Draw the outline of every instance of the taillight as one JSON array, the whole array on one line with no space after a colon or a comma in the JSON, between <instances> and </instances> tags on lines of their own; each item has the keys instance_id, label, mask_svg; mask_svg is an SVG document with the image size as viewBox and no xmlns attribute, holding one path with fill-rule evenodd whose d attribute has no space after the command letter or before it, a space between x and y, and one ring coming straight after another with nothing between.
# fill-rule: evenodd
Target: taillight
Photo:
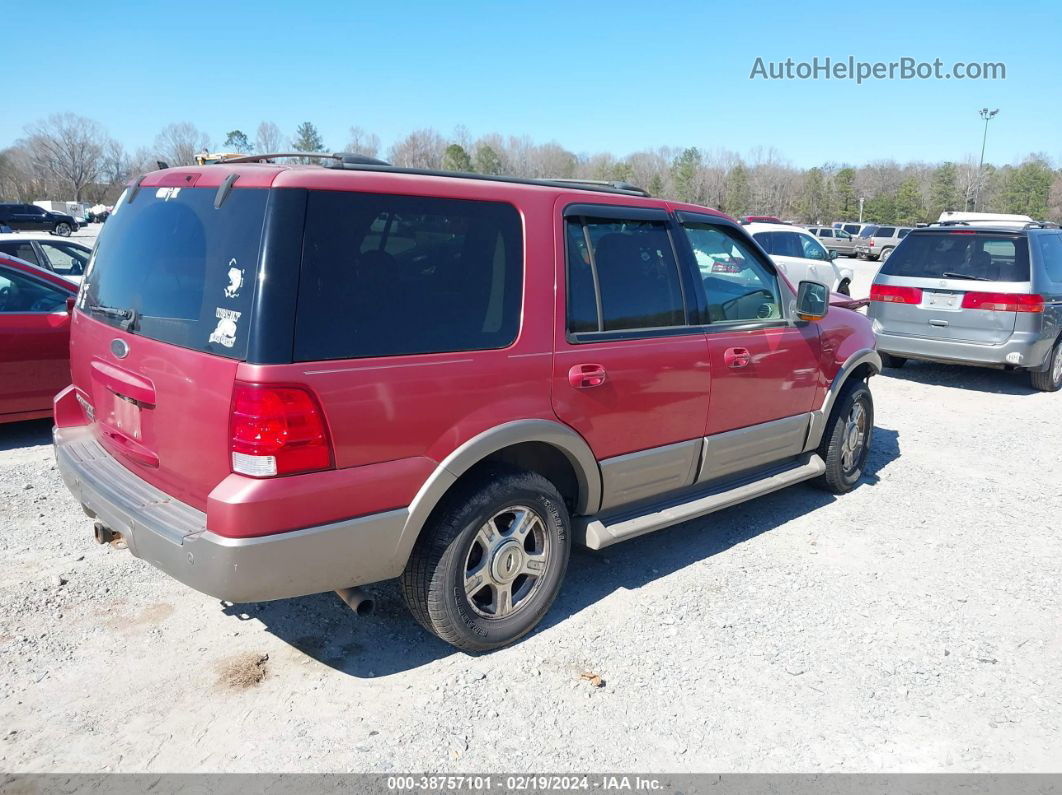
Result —
<instances>
[{"instance_id":1,"label":"taillight","mask_svg":"<svg viewBox=\"0 0 1062 795\"><path fill-rule=\"evenodd\" d=\"M237 473L258 477L266 477L329 469L333 466L331 446L322 412L315 398L308 390L297 387L284 387L236 383L234 390L230 423L232 470Z\"/></svg>"},{"instance_id":2,"label":"taillight","mask_svg":"<svg viewBox=\"0 0 1062 795\"><path fill-rule=\"evenodd\" d=\"M868 242L868 247L874 247L875 244L872 238Z\"/></svg>"},{"instance_id":3,"label":"taillight","mask_svg":"<svg viewBox=\"0 0 1062 795\"><path fill-rule=\"evenodd\" d=\"M967 292L963 298L962 307L968 309L977 309L989 311L999 311L1033 313L1040 313L1044 311L1044 300L1042 296L1037 294L1016 294L992 292Z\"/></svg>"},{"instance_id":4,"label":"taillight","mask_svg":"<svg viewBox=\"0 0 1062 795\"><path fill-rule=\"evenodd\" d=\"M871 288L870 300L879 302L909 304L921 304L923 295L921 288L873 284Z\"/></svg>"}]
</instances>

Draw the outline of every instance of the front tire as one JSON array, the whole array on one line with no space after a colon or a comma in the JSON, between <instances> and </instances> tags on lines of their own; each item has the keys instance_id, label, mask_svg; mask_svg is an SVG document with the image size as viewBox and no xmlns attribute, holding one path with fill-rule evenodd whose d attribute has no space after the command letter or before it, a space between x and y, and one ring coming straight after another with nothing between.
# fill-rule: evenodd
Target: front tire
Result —
<instances>
[{"instance_id":1,"label":"front tire","mask_svg":"<svg viewBox=\"0 0 1062 795\"><path fill-rule=\"evenodd\" d=\"M478 477L446 499L420 536L400 581L405 601L417 622L442 639L466 652L481 652L506 646L530 632L546 614L556 597L566 571L571 547L571 526L567 508L555 485L540 475L499 464L484 468Z\"/></svg>"},{"instance_id":2,"label":"front tire","mask_svg":"<svg viewBox=\"0 0 1062 795\"><path fill-rule=\"evenodd\" d=\"M55 225L54 230L54 234L64 237L69 237L72 232L71 226L65 222L60 222Z\"/></svg>"},{"instance_id":3,"label":"front tire","mask_svg":"<svg viewBox=\"0 0 1062 795\"><path fill-rule=\"evenodd\" d=\"M844 494L853 490L862 476L872 437L874 413L872 396L867 383L860 381L845 389L833 411L817 452L826 464L826 471L811 483L834 494Z\"/></svg>"},{"instance_id":4,"label":"front tire","mask_svg":"<svg viewBox=\"0 0 1062 795\"><path fill-rule=\"evenodd\" d=\"M1056 392L1062 389L1062 338L1055 345L1052 351L1050 363L1045 371L1039 372L1030 372L1032 386L1039 391L1048 392Z\"/></svg>"}]
</instances>

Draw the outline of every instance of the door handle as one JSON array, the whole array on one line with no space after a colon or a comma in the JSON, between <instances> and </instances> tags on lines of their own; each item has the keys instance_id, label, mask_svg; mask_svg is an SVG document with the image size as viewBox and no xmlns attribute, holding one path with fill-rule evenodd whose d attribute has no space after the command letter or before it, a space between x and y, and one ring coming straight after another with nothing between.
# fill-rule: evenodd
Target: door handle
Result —
<instances>
[{"instance_id":1,"label":"door handle","mask_svg":"<svg viewBox=\"0 0 1062 795\"><path fill-rule=\"evenodd\" d=\"M578 389L584 389L599 386L605 383L607 379L607 373L604 367L598 364L582 364L571 367L568 373L568 379L571 386Z\"/></svg>"},{"instance_id":2,"label":"door handle","mask_svg":"<svg viewBox=\"0 0 1062 795\"><path fill-rule=\"evenodd\" d=\"M748 367L752 361L750 352L744 348L730 348L725 351L724 356L724 362L730 368L738 369Z\"/></svg>"}]
</instances>

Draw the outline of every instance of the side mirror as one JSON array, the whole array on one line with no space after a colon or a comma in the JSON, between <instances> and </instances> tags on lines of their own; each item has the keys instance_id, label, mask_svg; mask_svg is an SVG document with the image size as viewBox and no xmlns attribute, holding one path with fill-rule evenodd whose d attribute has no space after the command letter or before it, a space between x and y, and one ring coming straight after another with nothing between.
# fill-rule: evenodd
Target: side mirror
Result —
<instances>
[{"instance_id":1,"label":"side mirror","mask_svg":"<svg viewBox=\"0 0 1062 795\"><path fill-rule=\"evenodd\" d=\"M830 250L829 249L828 254L830 260L835 260L838 256L838 252L835 250Z\"/></svg>"},{"instance_id":2,"label":"side mirror","mask_svg":"<svg viewBox=\"0 0 1062 795\"><path fill-rule=\"evenodd\" d=\"M826 316L829 304L829 290L825 284L809 281L801 281L799 285L796 306L796 315L799 320L810 322L819 320Z\"/></svg>"}]
</instances>

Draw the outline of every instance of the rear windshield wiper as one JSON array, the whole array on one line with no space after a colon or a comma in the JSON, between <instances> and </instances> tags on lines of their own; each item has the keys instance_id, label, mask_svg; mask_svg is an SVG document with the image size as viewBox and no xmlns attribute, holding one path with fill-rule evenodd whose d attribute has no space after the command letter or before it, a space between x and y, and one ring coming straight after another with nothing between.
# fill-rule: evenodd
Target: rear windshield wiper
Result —
<instances>
[{"instance_id":1,"label":"rear windshield wiper","mask_svg":"<svg viewBox=\"0 0 1062 795\"><path fill-rule=\"evenodd\" d=\"M138 317L136 310L110 307L100 304L91 304L86 307L91 312L100 314L121 320L119 325L122 329L128 332L134 332Z\"/></svg>"},{"instance_id":2,"label":"rear windshield wiper","mask_svg":"<svg viewBox=\"0 0 1062 795\"><path fill-rule=\"evenodd\" d=\"M945 272L940 275L945 278L951 278L984 281L991 281L991 279L984 277L968 274L953 272Z\"/></svg>"}]
</instances>

